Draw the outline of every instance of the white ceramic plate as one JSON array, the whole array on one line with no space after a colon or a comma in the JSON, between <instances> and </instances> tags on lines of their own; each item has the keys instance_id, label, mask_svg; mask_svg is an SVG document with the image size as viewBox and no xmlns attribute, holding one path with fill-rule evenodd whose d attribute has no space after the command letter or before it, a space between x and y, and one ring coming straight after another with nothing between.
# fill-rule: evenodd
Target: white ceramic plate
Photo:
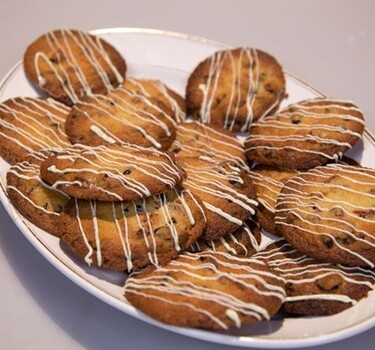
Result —
<instances>
[{"instance_id":1,"label":"white ceramic plate","mask_svg":"<svg viewBox=\"0 0 375 350\"><path fill-rule=\"evenodd\" d=\"M37 228L21 217L11 204L5 192L5 178L9 165L0 158L0 199L10 215L21 231L34 246L47 260L78 285L105 302L130 315L168 330L188 336L224 344L250 347L279 348L301 347L326 343L352 336L368 329L375 325L375 293L371 291L370 296L354 307L335 316L307 318L281 318L228 332L213 332L173 327L156 322L139 312L126 302L123 297L123 285L126 278L124 274L104 271L94 267L87 266L68 251L56 238ZM94 32L114 45L128 61L128 76L160 79L182 94L189 74L199 62L214 52L228 46L216 42L183 34L144 29L120 28L99 30ZM37 93L25 76L20 62L8 74L0 85L0 102L15 96L37 96ZM323 94L287 72L287 91L289 96L284 105L304 99L323 96ZM375 168L375 138L366 130L364 140L352 150L349 155L367 166Z\"/></svg>"}]
</instances>

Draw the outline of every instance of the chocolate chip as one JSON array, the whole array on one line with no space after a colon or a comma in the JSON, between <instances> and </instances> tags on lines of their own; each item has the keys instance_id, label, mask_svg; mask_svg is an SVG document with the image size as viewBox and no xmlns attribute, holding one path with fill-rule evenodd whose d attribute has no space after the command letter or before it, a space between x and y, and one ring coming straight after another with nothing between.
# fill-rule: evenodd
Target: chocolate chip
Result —
<instances>
[{"instance_id":1,"label":"chocolate chip","mask_svg":"<svg viewBox=\"0 0 375 350\"><path fill-rule=\"evenodd\" d=\"M291 291L294 290L293 285L293 283L289 282L287 282L285 286L287 290Z\"/></svg>"},{"instance_id":2,"label":"chocolate chip","mask_svg":"<svg viewBox=\"0 0 375 350\"><path fill-rule=\"evenodd\" d=\"M58 205L60 204L56 205L56 207L54 211L57 213L61 213L62 209L63 209L62 205Z\"/></svg>"},{"instance_id":3,"label":"chocolate chip","mask_svg":"<svg viewBox=\"0 0 375 350\"><path fill-rule=\"evenodd\" d=\"M333 247L333 240L331 238L327 237L326 236L323 240L324 245L329 249Z\"/></svg>"},{"instance_id":4,"label":"chocolate chip","mask_svg":"<svg viewBox=\"0 0 375 350\"><path fill-rule=\"evenodd\" d=\"M341 238L338 239L345 245L349 245L351 244L355 241L352 237L348 236L347 237Z\"/></svg>"},{"instance_id":5,"label":"chocolate chip","mask_svg":"<svg viewBox=\"0 0 375 350\"><path fill-rule=\"evenodd\" d=\"M131 174L131 170L127 169L122 173L125 175L127 175Z\"/></svg>"},{"instance_id":6,"label":"chocolate chip","mask_svg":"<svg viewBox=\"0 0 375 350\"><path fill-rule=\"evenodd\" d=\"M275 156L273 152L271 151L267 151L264 153L264 157L268 159L272 159L276 157Z\"/></svg>"},{"instance_id":7,"label":"chocolate chip","mask_svg":"<svg viewBox=\"0 0 375 350\"><path fill-rule=\"evenodd\" d=\"M228 181L230 182L229 183L235 187L237 188L241 188L241 186L242 186L240 182L232 179Z\"/></svg>"},{"instance_id":8,"label":"chocolate chip","mask_svg":"<svg viewBox=\"0 0 375 350\"><path fill-rule=\"evenodd\" d=\"M49 61L54 64L58 64L60 60L59 54L56 54L50 58Z\"/></svg>"},{"instance_id":9,"label":"chocolate chip","mask_svg":"<svg viewBox=\"0 0 375 350\"><path fill-rule=\"evenodd\" d=\"M352 212L359 217L366 219L372 218L374 216L375 212L374 210L364 211L366 210L360 211L361 210L357 210Z\"/></svg>"},{"instance_id":10,"label":"chocolate chip","mask_svg":"<svg viewBox=\"0 0 375 350\"><path fill-rule=\"evenodd\" d=\"M161 282L161 286L167 286L169 281L169 279L165 277L164 277Z\"/></svg>"},{"instance_id":11,"label":"chocolate chip","mask_svg":"<svg viewBox=\"0 0 375 350\"><path fill-rule=\"evenodd\" d=\"M199 261L203 263L208 262L209 262L209 258L204 256L199 256Z\"/></svg>"}]
</instances>

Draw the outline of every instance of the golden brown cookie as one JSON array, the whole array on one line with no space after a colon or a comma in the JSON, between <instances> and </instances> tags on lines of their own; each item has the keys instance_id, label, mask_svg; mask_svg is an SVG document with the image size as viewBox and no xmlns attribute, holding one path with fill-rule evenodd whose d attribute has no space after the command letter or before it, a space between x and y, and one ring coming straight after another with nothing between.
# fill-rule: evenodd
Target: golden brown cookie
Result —
<instances>
[{"instance_id":1,"label":"golden brown cookie","mask_svg":"<svg viewBox=\"0 0 375 350\"><path fill-rule=\"evenodd\" d=\"M97 146L103 144L119 142L120 143L124 142L146 147L151 147L163 150L168 150L175 137L175 122L171 116L172 112L163 104L158 100L153 100L142 95L138 95L129 90L120 87L104 95L94 95L86 97L74 105L66 121L66 131L72 143L79 143L91 146Z\"/></svg>"},{"instance_id":2,"label":"golden brown cookie","mask_svg":"<svg viewBox=\"0 0 375 350\"><path fill-rule=\"evenodd\" d=\"M247 131L253 121L276 110L285 95L285 79L283 71L276 59L267 53L257 49L245 47L241 47L236 49L220 51L208 58L197 66L189 78L186 90L187 113L195 119L199 119L204 123L212 123L234 131Z\"/></svg>"},{"instance_id":3,"label":"golden brown cookie","mask_svg":"<svg viewBox=\"0 0 375 350\"><path fill-rule=\"evenodd\" d=\"M275 235L280 235L277 230L274 221L275 209L277 198L284 184L290 179L298 174L300 172L293 170L283 169L262 165L258 165L252 169L249 175L253 182L257 196L256 199L259 203L256 209L256 215L260 225L268 232Z\"/></svg>"},{"instance_id":4,"label":"golden brown cookie","mask_svg":"<svg viewBox=\"0 0 375 350\"><path fill-rule=\"evenodd\" d=\"M185 253L165 266L156 268L149 268L142 271L133 273L126 281L125 288L125 297L136 308L159 321L177 326L210 329L227 329L253 323L262 320L267 320L279 310L284 299L284 285L281 279L263 262L250 258L242 258L224 253L206 251L198 253Z\"/></svg>"},{"instance_id":5,"label":"golden brown cookie","mask_svg":"<svg viewBox=\"0 0 375 350\"><path fill-rule=\"evenodd\" d=\"M176 138L170 149L177 157L209 157L218 161L233 161L245 168L247 168L246 159L242 143L237 139L235 133L218 126L196 122L189 123L181 123L177 125L176 134Z\"/></svg>"},{"instance_id":6,"label":"golden brown cookie","mask_svg":"<svg viewBox=\"0 0 375 350\"><path fill-rule=\"evenodd\" d=\"M375 170L369 168L345 165L331 164L331 165L314 168L293 178L286 183L281 191L277 201L275 216L275 221L278 230L289 243L304 254L325 262L338 263L353 266L369 266L374 267L375 263Z\"/></svg>"},{"instance_id":7,"label":"golden brown cookie","mask_svg":"<svg viewBox=\"0 0 375 350\"><path fill-rule=\"evenodd\" d=\"M156 265L163 264L176 257L180 251L187 249L201 234L205 225L203 209L196 198L187 190L178 190L174 189L165 193L135 201L127 202L103 202L72 199L61 216L60 225L63 240L68 244L75 253L84 258L87 263L119 271L137 269L150 264Z\"/></svg>"},{"instance_id":8,"label":"golden brown cookie","mask_svg":"<svg viewBox=\"0 0 375 350\"><path fill-rule=\"evenodd\" d=\"M164 192L181 183L184 177L184 171L173 161L173 156L156 150L146 149L129 145L109 144L96 147L92 147L81 145L76 145L46 159L41 166L41 177L49 185L75 198L99 200L104 201L129 201L144 198Z\"/></svg>"},{"instance_id":9,"label":"golden brown cookie","mask_svg":"<svg viewBox=\"0 0 375 350\"><path fill-rule=\"evenodd\" d=\"M70 143L66 135L64 125L70 109L64 105L51 99L27 98L18 97L9 99L4 102L0 105L0 156L13 165L24 160L30 152L37 151L46 148L61 148L69 146Z\"/></svg>"},{"instance_id":10,"label":"golden brown cookie","mask_svg":"<svg viewBox=\"0 0 375 350\"><path fill-rule=\"evenodd\" d=\"M154 80L131 78L127 78L125 82L122 85L124 88L134 92L139 95L143 95L149 98L153 98L160 101L168 108L174 113L172 115L176 122L183 122L186 117L186 112L185 99L165 84L158 80Z\"/></svg>"},{"instance_id":11,"label":"golden brown cookie","mask_svg":"<svg viewBox=\"0 0 375 350\"><path fill-rule=\"evenodd\" d=\"M178 158L177 163L187 172L187 178L183 185L190 190L193 194L202 201L207 213L207 225L202 236L202 240L214 240L233 232L240 228L247 219L256 212L254 209L258 202L254 200L256 196L254 187L248 174L234 163L224 163L209 161L207 159L191 158Z\"/></svg>"},{"instance_id":12,"label":"golden brown cookie","mask_svg":"<svg viewBox=\"0 0 375 350\"><path fill-rule=\"evenodd\" d=\"M33 42L27 49L24 55L24 69L27 76L38 88L49 96L68 105L72 105L86 95L106 93L119 85L124 80L126 69L126 63L117 50L108 43L98 37L79 30L62 29L46 33Z\"/></svg>"},{"instance_id":13,"label":"golden brown cookie","mask_svg":"<svg viewBox=\"0 0 375 350\"><path fill-rule=\"evenodd\" d=\"M280 236L280 234L277 230L274 220L276 202L279 194L284 184L293 177L299 174L299 172L295 170L278 168L270 166L257 164L249 174L254 184L257 195L258 206L256 208L256 216L260 224L265 230L274 235ZM342 159L337 161L339 164L354 165L360 165L354 160L344 156Z\"/></svg>"},{"instance_id":14,"label":"golden brown cookie","mask_svg":"<svg viewBox=\"0 0 375 350\"><path fill-rule=\"evenodd\" d=\"M289 106L281 112L275 115L266 117L252 125L249 136L245 142L245 149L247 157L251 160L263 164L290 169L305 170L324 164L331 160L336 160L341 158L344 152L351 148L361 139L364 128L364 122L362 113L352 102L320 98L321 99L306 100Z\"/></svg>"},{"instance_id":15,"label":"golden brown cookie","mask_svg":"<svg viewBox=\"0 0 375 350\"><path fill-rule=\"evenodd\" d=\"M19 212L27 219L35 225L48 232L58 237L62 236L57 224L60 219L60 213L69 200L69 196L53 189L42 181L40 177L40 164L53 152L47 151L34 152L30 154L25 161L14 165L7 171L7 191L10 199Z\"/></svg>"},{"instance_id":16,"label":"golden brown cookie","mask_svg":"<svg viewBox=\"0 0 375 350\"><path fill-rule=\"evenodd\" d=\"M328 263L323 263L311 258L307 257L291 247L284 239L276 243L272 244L263 252L257 254L253 257L264 261L279 274L279 276L285 279L287 296L283 307L284 311L295 314L312 316L323 315L330 315L338 313L356 304L361 299L367 296L368 292L374 289L375 285L375 273L369 269L357 267L347 267L343 265L335 265Z\"/></svg>"},{"instance_id":17,"label":"golden brown cookie","mask_svg":"<svg viewBox=\"0 0 375 350\"><path fill-rule=\"evenodd\" d=\"M218 238L217 240L205 241L201 239L197 240L189 249L189 251L194 253L207 250L216 252L217 251L231 254L239 256L249 257L256 253L260 249L262 237L259 227L256 222L249 220L244 223L242 227L231 233L223 237Z\"/></svg>"}]
</instances>

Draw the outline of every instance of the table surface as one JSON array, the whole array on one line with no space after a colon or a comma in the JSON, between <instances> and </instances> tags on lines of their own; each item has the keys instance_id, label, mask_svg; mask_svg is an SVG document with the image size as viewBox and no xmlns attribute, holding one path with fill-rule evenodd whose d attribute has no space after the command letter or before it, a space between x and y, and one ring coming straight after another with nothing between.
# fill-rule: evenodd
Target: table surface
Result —
<instances>
[{"instance_id":1,"label":"table surface","mask_svg":"<svg viewBox=\"0 0 375 350\"><path fill-rule=\"evenodd\" d=\"M0 77L4 76L7 72L21 57L26 46L44 32L57 28L70 28L91 29L113 27L130 27L153 28L188 33L215 40L234 46L247 45L264 49L277 57L284 67L330 96L341 99L352 99L363 110L369 129L375 133L375 23L375 1L369 0L286 0L282 1L202 0L177 1L115 0L106 1L84 0L45 1L41 0L23 1L0 0ZM233 349L228 347L188 338L162 330L133 318L105 304L78 287L59 272L42 257L23 236L10 219L2 206L0 206L0 344L1 349L136 349ZM346 340L313 348L322 350L374 349L375 328L366 332Z\"/></svg>"}]
</instances>

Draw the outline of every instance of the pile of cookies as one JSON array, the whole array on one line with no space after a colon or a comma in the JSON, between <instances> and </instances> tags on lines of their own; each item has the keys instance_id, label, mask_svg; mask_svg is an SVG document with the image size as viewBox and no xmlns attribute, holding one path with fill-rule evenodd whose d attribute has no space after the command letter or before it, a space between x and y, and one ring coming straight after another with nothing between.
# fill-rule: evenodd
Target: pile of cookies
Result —
<instances>
[{"instance_id":1,"label":"pile of cookies","mask_svg":"<svg viewBox=\"0 0 375 350\"><path fill-rule=\"evenodd\" d=\"M245 47L217 52L197 65L187 81L185 99L160 81L127 77L125 60L116 49L99 37L81 31L64 29L45 34L30 45L24 54L24 69L27 76L46 98L15 97L0 104L0 155L12 165L7 174L7 189L9 197L20 213L32 223L58 238L87 263L128 274L124 289L124 298L138 309L160 321L180 326L213 329L227 329L269 319L281 309L290 314L311 315L330 315L341 311L363 299L375 284L375 171L342 156L361 139L365 126L362 112L351 102L324 98L299 102L279 111L280 104L287 96L284 71L274 57L257 49ZM236 132L246 133L245 141Z\"/></svg>"}]
</instances>

